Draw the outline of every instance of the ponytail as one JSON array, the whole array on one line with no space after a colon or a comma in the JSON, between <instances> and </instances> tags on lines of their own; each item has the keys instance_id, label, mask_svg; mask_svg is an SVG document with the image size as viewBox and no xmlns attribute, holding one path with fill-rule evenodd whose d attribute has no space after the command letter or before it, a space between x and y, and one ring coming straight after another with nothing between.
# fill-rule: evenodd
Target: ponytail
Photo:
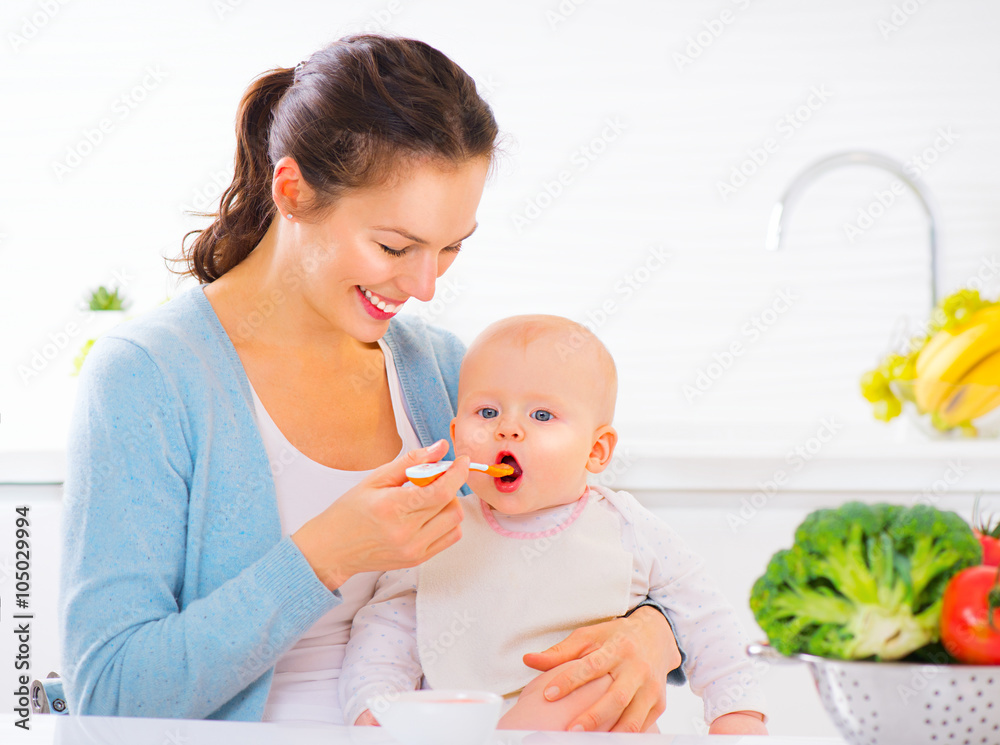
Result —
<instances>
[{"instance_id":1,"label":"ponytail","mask_svg":"<svg viewBox=\"0 0 1000 745\"><path fill-rule=\"evenodd\" d=\"M268 153L269 132L275 107L293 82L295 68L278 68L258 76L245 92L239 105L236 130L237 140L233 182L222 194L218 213L193 213L200 216L217 218L207 229L191 231L184 236L182 243L192 234L199 234L189 249L187 272L198 278L201 283L211 283L244 260L263 237L275 212L271 191L272 169Z\"/></svg>"}]
</instances>

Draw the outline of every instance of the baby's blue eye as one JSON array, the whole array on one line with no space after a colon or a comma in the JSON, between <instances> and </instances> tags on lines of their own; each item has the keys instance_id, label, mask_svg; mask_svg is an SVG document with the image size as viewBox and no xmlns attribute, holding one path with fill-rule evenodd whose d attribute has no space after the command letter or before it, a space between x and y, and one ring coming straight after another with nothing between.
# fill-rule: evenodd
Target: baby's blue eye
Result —
<instances>
[{"instance_id":1,"label":"baby's blue eye","mask_svg":"<svg viewBox=\"0 0 1000 745\"><path fill-rule=\"evenodd\" d=\"M548 421L552 419L553 415L549 412L545 410L537 410L532 412L531 417L539 421Z\"/></svg>"},{"instance_id":2,"label":"baby's blue eye","mask_svg":"<svg viewBox=\"0 0 1000 745\"><path fill-rule=\"evenodd\" d=\"M484 407L477 412L485 419L495 418L498 414L498 411L496 409L489 407Z\"/></svg>"}]
</instances>

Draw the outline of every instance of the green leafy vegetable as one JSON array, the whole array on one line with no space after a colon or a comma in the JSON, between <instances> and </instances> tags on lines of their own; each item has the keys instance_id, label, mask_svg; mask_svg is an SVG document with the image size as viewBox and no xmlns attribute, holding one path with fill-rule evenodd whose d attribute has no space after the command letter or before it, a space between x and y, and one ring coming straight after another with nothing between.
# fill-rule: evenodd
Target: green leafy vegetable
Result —
<instances>
[{"instance_id":1,"label":"green leafy vegetable","mask_svg":"<svg viewBox=\"0 0 1000 745\"><path fill-rule=\"evenodd\" d=\"M982 550L970 527L956 513L941 511L927 505L905 506L852 502L835 509L822 509L811 513L797 529L792 549L778 551L752 589L750 607L773 647L785 655L801 652L839 659L899 659L940 639L941 597L950 578L964 568L981 563Z\"/></svg>"}]
</instances>

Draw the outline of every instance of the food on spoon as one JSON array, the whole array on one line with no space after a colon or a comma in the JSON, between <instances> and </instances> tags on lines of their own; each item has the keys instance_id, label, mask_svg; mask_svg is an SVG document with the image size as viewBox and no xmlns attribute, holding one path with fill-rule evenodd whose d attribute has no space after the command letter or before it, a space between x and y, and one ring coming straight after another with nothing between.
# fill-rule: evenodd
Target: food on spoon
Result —
<instances>
[{"instance_id":1,"label":"food on spoon","mask_svg":"<svg viewBox=\"0 0 1000 745\"><path fill-rule=\"evenodd\" d=\"M948 581L961 570L979 563L983 552L970 527L956 513L941 511L927 505L905 506L851 502L834 509L821 509L809 514L796 531L792 548L778 551L752 589L750 607L773 647L785 655L804 653L840 659L896 660L940 639L941 598Z\"/></svg>"}]
</instances>

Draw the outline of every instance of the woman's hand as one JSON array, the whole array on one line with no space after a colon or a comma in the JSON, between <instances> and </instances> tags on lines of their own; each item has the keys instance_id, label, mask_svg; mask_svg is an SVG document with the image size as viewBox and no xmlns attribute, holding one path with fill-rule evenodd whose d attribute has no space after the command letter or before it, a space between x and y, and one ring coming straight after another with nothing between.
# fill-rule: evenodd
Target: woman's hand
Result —
<instances>
[{"instance_id":1,"label":"woman's hand","mask_svg":"<svg viewBox=\"0 0 1000 745\"><path fill-rule=\"evenodd\" d=\"M611 732L642 732L655 722L665 708L666 674L680 665L681 656L669 625L663 615L654 608L643 606L629 616L576 630L563 641L541 653L524 655L524 664L544 672L562 664L564 669L544 692L545 698L551 701L561 698L585 683L609 673L613 680L611 687L595 704L578 716L568 729L595 731L605 724L614 723Z\"/></svg>"},{"instance_id":2,"label":"woman's hand","mask_svg":"<svg viewBox=\"0 0 1000 745\"><path fill-rule=\"evenodd\" d=\"M768 732L763 722L763 714L753 711L741 711L723 715L715 719L710 726L708 735L767 735Z\"/></svg>"},{"instance_id":3,"label":"woman's hand","mask_svg":"<svg viewBox=\"0 0 1000 745\"><path fill-rule=\"evenodd\" d=\"M376 470L355 487L346 492L318 516L310 520L291 536L321 581L331 590L338 589L350 576L367 571L382 571L418 565L459 540L462 511L456 495L467 479L469 458L463 455L440 477L426 487L406 487L405 469L413 465L440 460L448 451L447 441L442 440L429 447L407 453Z\"/></svg>"}]
</instances>

